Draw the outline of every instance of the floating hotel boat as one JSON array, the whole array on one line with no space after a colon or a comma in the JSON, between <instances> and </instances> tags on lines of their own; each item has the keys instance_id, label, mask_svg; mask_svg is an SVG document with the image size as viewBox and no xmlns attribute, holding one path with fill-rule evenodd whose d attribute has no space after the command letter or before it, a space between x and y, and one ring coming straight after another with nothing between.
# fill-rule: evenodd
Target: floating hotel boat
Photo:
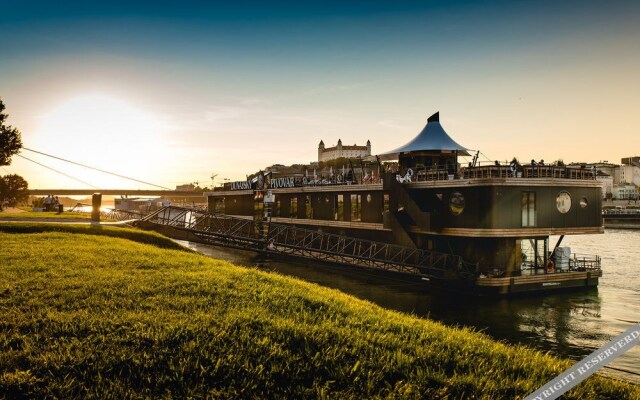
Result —
<instances>
[{"instance_id":1,"label":"floating hotel boat","mask_svg":"<svg viewBox=\"0 0 640 400\"><path fill-rule=\"evenodd\" d=\"M605 228L620 229L640 229L640 209L607 209L603 211L603 224Z\"/></svg>"},{"instance_id":2,"label":"floating hotel boat","mask_svg":"<svg viewBox=\"0 0 640 400\"><path fill-rule=\"evenodd\" d=\"M564 235L603 233L601 209L601 186L588 169L566 166L522 165L460 166L458 156L470 156L469 150L456 142L444 131L437 113L430 117L424 129L411 142L379 157L386 160L397 159L396 171L354 178L354 169L319 179L315 176L275 176L261 172L251 180L230 183L207 194L209 215L196 215L186 210L164 211L148 218L148 222L175 226L180 220L184 229L190 230L189 239L324 260L330 262L394 271L433 284L482 294L510 294L597 286L601 271L600 257L572 255L569 248L559 246ZM549 247L549 235L559 235L560 239L552 251ZM242 220L253 225L239 228Z\"/></svg>"}]
</instances>

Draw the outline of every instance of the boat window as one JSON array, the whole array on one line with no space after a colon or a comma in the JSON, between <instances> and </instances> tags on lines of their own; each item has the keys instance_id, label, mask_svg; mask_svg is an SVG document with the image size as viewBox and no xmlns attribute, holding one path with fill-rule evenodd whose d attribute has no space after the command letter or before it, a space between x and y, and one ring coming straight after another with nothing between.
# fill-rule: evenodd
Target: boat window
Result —
<instances>
[{"instance_id":1,"label":"boat window","mask_svg":"<svg viewBox=\"0 0 640 400\"><path fill-rule=\"evenodd\" d=\"M450 210L454 216L456 216L460 215L463 211L465 207L465 201L464 197L461 193L457 192L453 192L451 195L450 202Z\"/></svg>"},{"instance_id":2,"label":"boat window","mask_svg":"<svg viewBox=\"0 0 640 400\"><path fill-rule=\"evenodd\" d=\"M342 221L344 220L344 203L343 194L337 194L336 197L335 220Z\"/></svg>"},{"instance_id":3,"label":"boat window","mask_svg":"<svg viewBox=\"0 0 640 400\"><path fill-rule=\"evenodd\" d=\"M359 194L351 194L351 221L361 221L361 195Z\"/></svg>"},{"instance_id":4,"label":"boat window","mask_svg":"<svg viewBox=\"0 0 640 400\"><path fill-rule=\"evenodd\" d=\"M280 217L280 211L281 201L280 196L275 195L275 201L273 205L273 209L272 214L274 217Z\"/></svg>"},{"instance_id":5,"label":"boat window","mask_svg":"<svg viewBox=\"0 0 640 400\"><path fill-rule=\"evenodd\" d=\"M565 191L562 191L557 195L556 200L556 206L559 212L563 214L567 213L571 208L571 197L569 193Z\"/></svg>"},{"instance_id":6,"label":"boat window","mask_svg":"<svg viewBox=\"0 0 640 400\"><path fill-rule=\"evenodd\" d=\"M225 207L224 198L216 198L214 201L214 212L219 213L224 213L225 211Z\"/></svg>"},{"instance_id":7,"label":"boat window","mask_svg":"<svg viewBox=\"0 0 640 400\"><path fill-rule=\"evenodd\" d=\"M297 200L298 200L296 196L292 196L291 198L290 196L290 210L289 214L290 218L297 218L297 208L298 210L297 204Z\"/></svg>"},{"instance_id":8,"label":"boat window","mask_svg":"<svg viewBox=\"0 0 640 400\"><path fill-rule=\"evenodd\" d=\"M536 192L522 192L522 227L536 227Z\"/></svg>"},{"instance_id":9,"label":"boat window","mask_svg":"<svg viewBox=\"0 0 640 400\"><path fill-rule=\"evenodd\" d=\"M582 208L586 208L588 205L588 201L586 197L582 197L580 201L580 207Z\"/></svg>"},{"instance_id":10,"label":"boat window","mask_svg":"<svg viewBox=\"0 0 640 400\"><path fill-rule=\"evenodd\" d=\"M313 206L311 200L311 195L306 195L305 208L305 218L309 219L313 219Z\"/></svg>"}]
</instances>

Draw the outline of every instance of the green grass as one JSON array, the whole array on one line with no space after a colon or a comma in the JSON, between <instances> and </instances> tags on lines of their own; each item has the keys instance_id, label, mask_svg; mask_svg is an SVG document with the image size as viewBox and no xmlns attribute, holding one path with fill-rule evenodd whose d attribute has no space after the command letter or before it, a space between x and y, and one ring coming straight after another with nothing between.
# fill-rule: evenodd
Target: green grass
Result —
<instances>
[{"instance_id":1,"label":"green grass","mask_svg":"<svg viewBox=\"0 0 640 400\"><path fill-rule=\"evenodd\" d=\"M240 267L183 250L167 249L169 240L155 234L119 228L72 226L1 224L0 235L0 397L15 398L294 398L440 398L455 399L478 398L496 399L524 397L573 363L518 346L508 346L469 330L448 328L438 323L387 310L333 290L278 275ZM595 375L568 394L569 399L622 399L640 398L639 388Z\"/></svg>"},{"instance_id":2,"label":"green grass","mask_svg":"<svg viewBox=\"0 0 640 400\"><path fill-rule=\"evenodd\" d=\"M91 218L90 213L68 212L59 213L55 212L40 212L27 211L23 212L15 213L10 213L4 212L0 213L0 218L23 219L62 219L83 220L87 220Z\"/></svg>"},{"instance_id":3,"label":"green grass","mask_svg":"<svg viewBox=\"0 0 640 400\"><path fill-rule=\"evenodd\" d=\"M144 244L149 244L164 249L171 249L196 254L163 235L153 232L119 226L97 225L82 225L78 224L64 225L52 223L40 222L27 222L25 223L8 223L0 224L0 233L18 233L23 234L46 233L52 233L56 232L65 233L91 235L127 239L134 242ZM74 235L69 238L73 239ZM79 240L83 237L79 236Z\"/></svg>"}]
</instances>

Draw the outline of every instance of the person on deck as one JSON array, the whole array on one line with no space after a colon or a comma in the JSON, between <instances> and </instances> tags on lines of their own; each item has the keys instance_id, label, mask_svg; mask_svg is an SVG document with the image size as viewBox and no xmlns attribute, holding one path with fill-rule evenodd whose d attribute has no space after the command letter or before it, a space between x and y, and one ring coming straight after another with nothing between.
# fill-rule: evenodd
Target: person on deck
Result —
<instances>
[{"instance_id":1,"label":"person on deck","mask_svg":"<svg viewBox=\"0 0 640 400\"><path fill-rule=\"evenodd\" d=\"M512 177L516 177L517 172L519 168L519 164L518 160L514 157L510 163L510 170Z\"/></svg>"}]
</instances>

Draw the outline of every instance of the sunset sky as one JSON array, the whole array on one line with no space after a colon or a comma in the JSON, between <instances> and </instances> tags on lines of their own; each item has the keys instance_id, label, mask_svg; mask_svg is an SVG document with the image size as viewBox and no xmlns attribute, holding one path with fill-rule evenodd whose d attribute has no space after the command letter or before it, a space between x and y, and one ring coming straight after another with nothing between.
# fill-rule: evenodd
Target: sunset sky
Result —
<instances>
[{"instance_id":1,"label":"sunset sky","mask_svg":"<svg viewBox=\"0 0 640 400\"><path fill-rule=\"evenodd\" d=\"M22 1L0 0L0 94L10 115L8 122L21 130L25 147L169 187L196 181L210 186L212 173L235 181L270 164L306 163L317 160L317 144L322 138L329 147L341 138L344 144L372 142L373 153L382 153L407 143L422 129L428 116L439 110L442 125L459 144L482 152L490 160L529 159L620 162L621 157L640 154L640 2L566 1L533 1L297 2L120 2ZM84 184L15 156L11 166L0 167L0 174L17 173L25 177L33 188L87 188ZM25 150L22 155L98 187L142 188L146 186L84 170Z\"/></svg>"}]
</instances>

